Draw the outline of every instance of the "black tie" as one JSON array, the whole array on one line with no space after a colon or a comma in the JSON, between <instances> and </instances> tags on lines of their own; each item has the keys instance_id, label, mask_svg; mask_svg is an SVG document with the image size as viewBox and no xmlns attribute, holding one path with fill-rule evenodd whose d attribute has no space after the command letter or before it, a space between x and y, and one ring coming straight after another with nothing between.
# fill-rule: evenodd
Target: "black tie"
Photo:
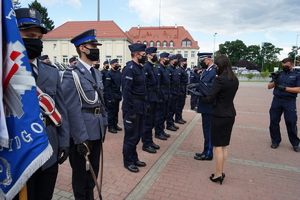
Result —
<instances>
[{"instance_id":1,"label":"black tie","mask_svg":"<svg viewBox=\"0 0 300 200\"><path fill-rule=\"evenodd\" d=\"M91 67L90 70L93 77L96 83L96 75L94 67Z\"/></svg>"},{"instance_id":2,"label":"black tie","mask_svg":"<svg viewBox=\"0 0 300 200\"><path fill-rule=\"evenodd\" d=\"M34 76L35 80L37 79L38 71L37 67L33 64L31 63L30 62L31 69L32 67L32 72Z\"/></svg>"}]
</instances>

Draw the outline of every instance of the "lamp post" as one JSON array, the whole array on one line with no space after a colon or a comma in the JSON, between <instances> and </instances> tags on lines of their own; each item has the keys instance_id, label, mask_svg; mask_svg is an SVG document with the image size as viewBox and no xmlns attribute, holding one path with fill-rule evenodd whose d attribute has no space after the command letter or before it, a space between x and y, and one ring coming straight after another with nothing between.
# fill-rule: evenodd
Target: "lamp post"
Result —
<instances>
[{"instance_id":1,"label":"lamp post","mask_svg":"<svg viewBox=\"0 0 300 200\"><path fill-rule=\"evenodd\" d=\"M212 36L214 36L214 40L213 53L213 61L214 63L215 53L215 37L217 33L216 33Z\"/></svg>"},{"instance_id":2,"label":"lamp post","mask_svg":"<svg viewBox=\"0 0 300 200\"><path fill-rule=\"evenodd\" d=\"M296 59L298 48L297 44L298 40L298 36L300 36L300 34L298 34L296 38L296 49L294 59L294 68L296 65Z\"/></svg>"}]
</instances>

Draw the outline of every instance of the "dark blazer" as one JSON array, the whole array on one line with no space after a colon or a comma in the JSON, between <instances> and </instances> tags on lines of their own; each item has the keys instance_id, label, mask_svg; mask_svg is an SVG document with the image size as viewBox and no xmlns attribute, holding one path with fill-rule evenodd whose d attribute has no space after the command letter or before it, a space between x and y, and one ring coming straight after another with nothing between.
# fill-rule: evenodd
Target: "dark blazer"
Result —
<instances>
[{"instance_id":1,"label":"dark blazer","mask_svg":"<svg viewBox=\"0 0 300 200\"><path fill-rule=\"evenodd\" d=\"M50 158L42 167L43 170L53 165L57 161L58 153L58 149L62 147L69 147L69 124L68 119L67 112L63 95L62 87L61 86L59 73L57 69L53 66L47 63L41 62L37 59L38 71L38 75L36 81L37 86L45 93L46 93L54 100L56 109L60 112L62 120L61 126L57 127L53 124L48 125L46 128L46 132L53 150L53 154Z\"/></svg>"},{"instance_id":2,"label":"dark blazer","mask_svg":"<svg viewBox=\"0 0 300 200\"><path fill-rule=\"evenodd\" d=\"M210 94L206 97L202 97L201 100L205 103L214 103L214 105L210 113L212 116L223 117L232 117L236 116L236 113L233 101L239 85L239 81L236 77L232 80L234 81L229 81L227 77L227 73L224 73L219 76L215 78L214 82L210 91Z\"/></svg>"}]
</instances>

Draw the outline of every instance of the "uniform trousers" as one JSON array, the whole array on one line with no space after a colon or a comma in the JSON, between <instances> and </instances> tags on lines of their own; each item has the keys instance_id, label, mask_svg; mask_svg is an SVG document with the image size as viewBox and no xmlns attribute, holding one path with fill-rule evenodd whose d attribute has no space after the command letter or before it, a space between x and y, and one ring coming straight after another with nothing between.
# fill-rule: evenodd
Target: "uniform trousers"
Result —
<instances>
[{"instance_id":1,"label":"uniform trousers","mask_svg":"<svg viewBox=\"0 0 300 200\"><path fill-rule=\"evenodd\" d=\"M202 117L202 124L204 139L204 149L202 153L203 154L208 157L209 157L213 156L213 152L212 150L213 148L211 140L211 118L212 118L210 114L208 113L201 113Z\"/></svg>"},{"instance_id":2,"label":"uniform trousers","mask_svg":"<svg viewBox=\"0 0 300 200\"><path fill-rule=\"evenodd\" d=\"M182 93L184 94L179 95L178 100L178 104L176 110L175 119L176 121L181 120L182 120L182 112L185 104L186 98L186 92Z\"/></svg>"},{"instance_id":3,"label":"uniform trousers","mask_svg":"<svg viewBox=\"0 0 300 200\"><path fill-rule=\"evenodd\" d=\"M136 149L137 145L139 142L141 138L143 130L144 120L144 114L136 114L136 117L135 122L132 123L129 117L130 115L128 111L123 110L123 114L124 132L125 130L123 145L123 161L125 166L134 165L137 160L138 162L138 155Z\"/></svg>"},{"instance_id":4,"label":"uniform trousers","mask_svg":"<svg viewBox=\"0 0 300 200\"><path fill-rule=\"evenodd\" d=\"M69 158L70 164L72 168L72 186L75 198L84 198L85 194L85 191L93 190L95 186L95 183L91 174L91 172L86 170L86 161L83 155L79 155L78 151L77 150L77 145L75 145L73 139L71 139L70 142L70 151ZM96 177L98 177L99 169L100 153L101 147L101 141L100 139L98 140L88 141L88 146L90 150L90 154L88 157L90 161L90 165L91 165L96 175Z\"/></svg>"},{"instance_id":5,"label":"uniform trousers","mask_svg":"<svg viewBox=\"0 0 300 200\"><path fill-rule=\"evenodd\" d=\"M175 114L177 108L178 102L178 95L172 94L171 98L169 102L169 109L167 117L167 127L170 127L174 125L174 120L173 118Z\"/></svg>"},{"instance_id":6,"label":"uniform trousers","mask_svg":"<svg viewBox=\"0 0 300 200\"><path fill-rule=\"evenodd\" d=\"M149 105L151 109L147 112L145 117L143 129L142 140L143 146L146 147L152 146L153 142L153 139L152 130L154 127L155 118L157 107L157 102L149 102L148 106Z\"/></svg>"},{"instance_id":7,"label":"uniform trousers","mask_svg":"<svg viewBox=\"0 0 300 200\"><path fill-rule=\"evenodd\" d=\"M285 99L280 99L274 95L273 99L270 110L269 109L270 117L270 125L269 127L271 139L272 143L279 144L281 141L280 125L279 124L281 120L281 116L283 112L288 135L290 143L294 146L298 146L300 140L297 135L297 124L296 126L297 120L296 99L297 98Z\"/></svg>"},{"instance_id":8,"label":"uniform trousers","mask_svg":"<svg viewBox=\"0 0 300 200\"><path fill-rule=\"evenodd\" d=\"M56 163L44 170L41 169L43 168L39 168L28 180L26 184L27 186L27 192L28 200L51 200L53 195L55 185L58 172L58 163ZM13 200L19 200L18 194Z\"/></svg>"},{"instance_id":9,"label":"uniform trousers","mask_svg":"<svg viewBox=\"0 0 300 200\"><path fill-rule=\"evenodd\" d=\"M167 117L168 111L168 104L169 106L168 100L158 103L157 106L157 110L155 120L155 135L162 135L164 132L165 126L164 122L165 123Z\"/></svg>"},{"instance_id":10,"label":"uniform trousers","mask_svg":"<svg viewBox=\"0 0 300 200\"><path fill-rule=\"evenodd\" d=\"M119 107L120 101L116 100L115 99L115 103L107 102L106 107L107 105L108 119L108 128L116 128L118 123L118 117Z\"/></svg>"},{"instance_id":11,"label":"uniform trousers","mask_svg":"<svg viewBox=\"0 0 300 200\"><path fill-rule=\"evenodd\" d=\"M190 101L191 109L193 110L198 104L198 102L199 96L195 95L196 94L191 93L191 97Z\"/></svg>"}]
</instances>

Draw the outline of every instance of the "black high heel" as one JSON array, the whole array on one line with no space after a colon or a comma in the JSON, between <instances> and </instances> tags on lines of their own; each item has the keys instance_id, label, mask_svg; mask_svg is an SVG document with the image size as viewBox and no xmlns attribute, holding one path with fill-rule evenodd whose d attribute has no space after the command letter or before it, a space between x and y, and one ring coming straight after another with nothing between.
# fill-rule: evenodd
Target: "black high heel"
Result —
<instances>
[{"instance_id":1,"label":"black high heel","mask_svg":"<svg viewBox=\"0 0 300 200\"><path fill-rule=\"evenodd\" d=\"M215 174L212 174L212 176L210 178L211 181L214 182L218 182L219 180L220 184L221 186L222 184L222 183L224 179L224 178L225 177L221 176L217 178L213 179L213 175Z\"/></svg>"},{"instance_id":2,"label":"black high heel","mask_svg":"<svg viewBox=\"0 0 300 200\"><path fill-rule=\"evenodd\" d=\"M225 178L225 173L222 173L223 179Z\"/></svg>"}]
</instances>

